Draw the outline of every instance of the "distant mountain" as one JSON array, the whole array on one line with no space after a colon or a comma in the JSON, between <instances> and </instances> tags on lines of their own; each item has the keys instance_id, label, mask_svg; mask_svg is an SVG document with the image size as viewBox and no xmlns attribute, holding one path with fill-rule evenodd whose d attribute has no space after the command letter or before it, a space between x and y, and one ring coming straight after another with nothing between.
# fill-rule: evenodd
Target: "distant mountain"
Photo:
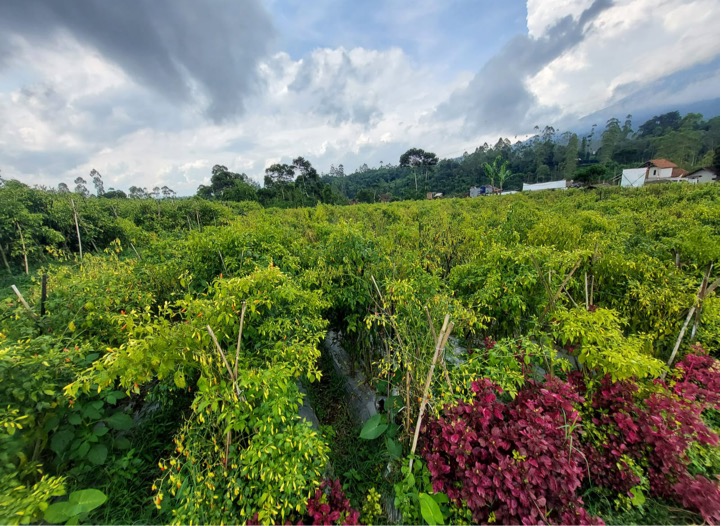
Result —
<instances>
[{"instance_id":1,"label":"distant mountain","mask_svg":"<svg viewBox=\"0 0 721 526\"><path fill-rule=\"evenodd\" d=\"M636 82L616 88L617 93L629 93L612 105L584 117L574 122L563 123L565 127L584 135L590 130L592 125L596 124L599 131L603 130L608 119L616 116L622 123L627 114L631 114L634 131L640 125L655 116L674 111L678 111L682 115L689 113L700 113L707 119L720 115L721 98L708 95L721 92L719 56L715 56L714 60L688 68L657 80L640 88Z\"/></svg>"},{"instance_id":2,"label":"distant mountain","mask_svg":"<svg viewBox=\"0 0 721 526\"><path fill-rule=\"evenodd\" d=\"M716 98L694 102L683 105L675 105L671 104L652 108L642 108L635 110L620 103L603 109L586 116L569 125L572 131L581 134L585 134L589 132L593 124L597 124L598 135L603 130L608 119L616 116L622 123L626 115L631 114L634 130L638 129L639 126L653 117L677 110L682 116L688 113L701 113L707 119L720 115L721 98Z\"/></svg>"}]
</instances>

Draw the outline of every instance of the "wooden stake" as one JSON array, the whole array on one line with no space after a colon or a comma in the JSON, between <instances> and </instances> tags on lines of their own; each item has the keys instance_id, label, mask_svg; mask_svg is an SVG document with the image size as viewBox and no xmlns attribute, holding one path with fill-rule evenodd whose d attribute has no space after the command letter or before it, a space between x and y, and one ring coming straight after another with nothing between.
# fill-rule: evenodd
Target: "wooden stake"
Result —
<instances>
[{"instance_id":1,"label":"wooden stake","mask_svg":"<svg viewBox=\"0 0 721 526\"><path fill-rule=\"evenodd\" d=\"M669 359L666 365L670 368L678 351L691 318L696 310L701 304L706 295L709 294L718 287L720 283L718 279L709 287L705 288L704 285L706 281L706 278L704 278L694 301L694 304L690 310L680 332L673 350ZM666 372L664 372L660 378L665 379ZM709 270L709 276L710 274L710 269Z\"/></svg>"},{"instance_id":2,"label":"wooden stake","mask_svg":"<svg viewBox=\"0 0 721 526\"><path fill-rule=\"evenodd\" d=\"M406 368L406 395L405 399L406 415L406 422L405 426L406 432L410 432L410 420L411 416L410 411L410 387L411 383L410 368Z\"/></svg>"},{"instance_id":3,"label":"wooden stake","mask_svg":"<svg viewBox=\"0 0 721 526\"><path fill-rule=\"evenodd\" d=\"M440 359L445 378L450 392L452 393L453 389L452 384L445 361L444 355L445 347L441 353ZM426 306L425 310L431 330L433 338L433 341L437 341L437 338L435 330L429 310Z\"/></svg>"},{"instance_id":4,"label":"wooden stake","mask_svg":"<svg viewBox=\"0 0 721 526\"><path fill-rule=\"evenodd\" d=\"M20 236L21 242L23 249L24 262L26 275L30 274L29 273L29 269L27 257L27 252L23 234L19 222L16 221L16 225L18 229Z\"/></svg>"},{"instance_id":5,"label":"wooden stake","mask_svg":"<svg viewBox=\"0 0 721 526\"><path fill-rule=\"evenodd\" d=\"M237 394L243 401L244 399L238 386L236 379L230 366L228 362L224 352L220 346L216 337L212 329L209 325L206 325L206 328L212 339L215 345L221 356L223 362L229 374L231 380L235 388Z\"/></svg>"},{"instance_id":6,"label":"wooden stake","mask_svg":"<svg viewBox=\"0 0 721 526\"><path fill-rule=\"evenodd\" d=\"M43 274L41 282L41 291L40 314L41 317L45 315L45 304L47 297L47 274Z\"/></svg>"},{"instance_id":7,"label":"wooden stake","mask_svg":"<svg viewBox=\"0 0 721 526\"><path fill-rule=\"evenodd\" d=\"M11 287L21 303L29 313L34 319L37 319L37 316L24 298L16 286L17 285L11 285Z\"/></svg>"},{"instance_id":8,"label":"wooden stake","mask_svg":"<svg viewBox=\"0 0 721 526\"><path fill-rule=\"evenodd\" d=\"M217 251L221 261L224 272L227 274L227 270L226 266L224 262L224 259L220 250Z\"/></svg>"},{"instance_id":9,"label":"wooden stake","mask_svg":"<svg viewBox=\"0 0 721 526\"><path fill-rule=\"evenodd\" d=\"M242 305L240 320L240 324L237 342L235 361L234 368L234 376L237 382L238 368L239 358L241 346L241 342L244 322L244 318L246 310L246 301L244 301Z\"/></svg>"},{"instance_id":10,"label":"wooden stake","mask_svg":"<svg viewBox=\"0 0 721 526\"><path fill-rule=\"evenodd\" d=\"M130 245L136 255L139 260L143 260L142 259L139 253L136 248L132 242L130 242Z\"/></svg>"},{"instance_id":11,"label":"wooden stake","mask_svg":"<svg viewBox=\"0 0 721 526\"><path fill-rule=\"evenodd\" d=\"M413 455L416 449L422 421L429 394L430 386L435 366L441 351L444 348L454 324L450 320L450 316L447 314L440 332L431 364L426 380L425 386L415 430L411 450L411 458L409 464L409 470L412 470L413 462Z\"/></svg>"},{"instance_id":12,"label":"wooden stake","mask_svg":"<svg viewBox=\"0 0 721 526\"><path fill-rule=\"evenodd\" d=\"M82 246L80 231L77 213L73 198L70 199L73 211L76 230L77 235L78 239L78 243L80 259L82 260L83 257Z\"/></svg>"}]
</instances>

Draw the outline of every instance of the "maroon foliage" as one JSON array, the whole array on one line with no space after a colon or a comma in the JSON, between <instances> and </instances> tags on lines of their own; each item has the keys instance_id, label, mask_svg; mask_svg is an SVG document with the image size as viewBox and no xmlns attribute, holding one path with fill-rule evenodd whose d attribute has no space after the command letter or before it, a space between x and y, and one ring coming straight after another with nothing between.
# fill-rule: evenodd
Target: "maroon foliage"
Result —
<instances>
[{"instance_id":1,"label":"maroon foliage","mask_svg":"<svg viewBox=\"0 0 721 526\"><path fill-rule=\"evenodd\" d=\"M710 445L718 445L718 436L706 426L702 418L702 410L711 407L719 408L719 382L718 363L711 357L689 354L677 365L671 389L664 381L656 380L651 394L642 400L637 385L631 381L612 382L608 376L604 377L591 397L590 411L584 418L594 426L585 433L584 447L593 483L630 496L629 490L640 482L639 471L644 465L651 495L679 502L687 508L701 513L705 520L718 522L718 483L700 476L693 478L688 471L687 449L694 442ZM628 463L636 465L635 471Z\"/></svg>"},{"instance_id":2,"label":"maroon foliage","mask_svg":"<svg viewBox=\"0 0 721 526\"><path fill-rule=\"evenodd\" d=\"M332 481L324 480L316 491L313 497L310 498L307 504L307 509L312 521L312 525L325 525L342 524L347 525L359 523L359 512L351 508L349 500L346 498L341 486L340 481L336 479Z\"/></svg>"},{"instance_id":3,"label":"maroon foliage","mask_svg":"<svg viewBox=\"0 0 721 526\"><path fill-rule=\"evenodd\" d=\"M549 378L544 385L532 382L510 404L503 404L497 398L500 388L485 378L473 383L474 399L471 404L463 403L445 409L440 418L427 420L421 452L431 472L434 491L446 493L456 504L467 505L477 523L486 523L493 519L500 523L525 524L544 522L573 524L602 523L587 514L577 493L583 479L585 464L579 451L575 446L579 445L578 428L580 417L573 404L583 402L570 385L554 378Z\"/></svg>"}]
</instances>

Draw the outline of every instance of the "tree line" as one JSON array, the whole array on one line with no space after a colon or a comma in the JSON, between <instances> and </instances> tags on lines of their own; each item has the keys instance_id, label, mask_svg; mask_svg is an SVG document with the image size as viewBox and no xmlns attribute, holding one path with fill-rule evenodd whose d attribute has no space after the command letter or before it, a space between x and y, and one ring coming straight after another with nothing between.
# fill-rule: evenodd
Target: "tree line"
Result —
<instances>
[{"instance_id":1,"label":"tree line","mask_svg":"<svg viewBox=\"0 0 721 526\"><path fill-rule=\"evenodd\" d=\"M634 130L631 115L627 115L623 122L616 118L609 119L602 131L594 124L586 135L561 131L549 126L536 129L536 134L529 139L512 144L508 138L501 138L492 146L486 143L459 157L422 163L405 162L409 153L417 159L418 149L412 149L402 155L397 164L387 163L371 169L366 163L349 175L331 173L321 178L348 199L363 202L424 198L427 192L440 192L447 196L467 196L470 187L489 184L502 189L519 190L524 183L536 183L562 179L588 183L615 183L624 168L635 167L653 158L665 158L688 170L704 167L719 168L719 116L705 120L699 113L690 113L682 117L679 112L673 111L650 119Z\"/></svg>"}]
</instances>

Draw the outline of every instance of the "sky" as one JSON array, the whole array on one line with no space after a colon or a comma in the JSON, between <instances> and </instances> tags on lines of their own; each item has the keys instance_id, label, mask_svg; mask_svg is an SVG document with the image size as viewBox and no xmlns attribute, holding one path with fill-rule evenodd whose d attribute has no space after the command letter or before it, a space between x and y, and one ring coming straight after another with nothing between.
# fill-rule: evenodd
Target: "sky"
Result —
<instances>
[{"instance_id":1,"label":"sky","mask_svg":"<svg viewBox=\"0 0 721 526\"><path fill-rule=\"evenodd\" d=\"M209 184L212 166L220 164L262 183L265 167L303 155L321 174L342 163L347 175L361 165L397 164L400 155L413 146L432 151L442 158L455 157L502 136L514 140L528 137L537 125L569 130L584 117L605 110L639 112L685 105L719 97L719 0L361 0L125 0L119 3L102 0L3 0L0 4L0 177L54 187L99 171L107 188L168 186L181 195L193 195L200 184Z\"/></svg>"}]
</instances>

